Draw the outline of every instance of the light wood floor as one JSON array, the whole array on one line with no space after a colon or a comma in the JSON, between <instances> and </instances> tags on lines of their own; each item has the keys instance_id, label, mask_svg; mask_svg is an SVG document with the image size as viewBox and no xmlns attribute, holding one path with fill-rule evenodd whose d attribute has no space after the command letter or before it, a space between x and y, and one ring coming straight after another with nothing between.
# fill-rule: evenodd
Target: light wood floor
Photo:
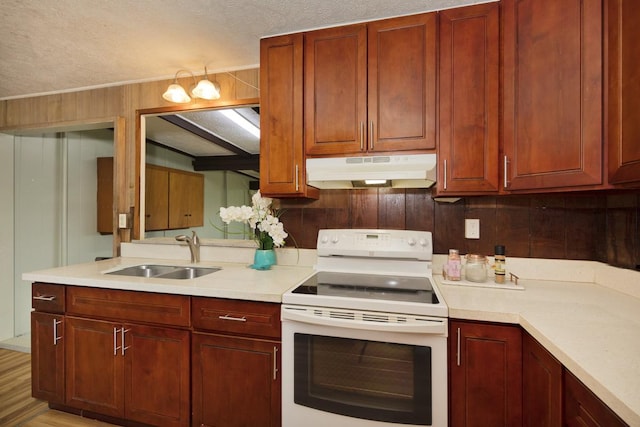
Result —
<instances>
[{"instance_id":1,"label":"light wood floor","mask_svg":"<svg viewBox=\"0 0 640 427\"><path fill-rule=\"evenodd\" d=\"M7 427L82 427L99 426L104 427L113 425L49 409L47 403L31 397L31 375L30 354L0 348L0 426Z\"/></svg>"}]
</instances>

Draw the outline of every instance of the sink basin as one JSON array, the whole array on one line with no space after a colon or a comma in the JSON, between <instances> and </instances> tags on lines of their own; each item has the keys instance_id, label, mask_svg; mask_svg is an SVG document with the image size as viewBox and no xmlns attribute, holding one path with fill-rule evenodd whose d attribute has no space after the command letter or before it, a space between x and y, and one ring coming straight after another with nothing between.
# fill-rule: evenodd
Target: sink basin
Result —
<instances>
[{"instance_id":1,"label":"sink basin","mask_svg":"<svg viewBox=\"0 0 640 427\"><path fill-rule=\"evenodd\" d=\"M136 277L156 278L179 279L192 279L206 275L220 270L220 268L212 267L200 267L178 266L156 265L137 265L106 273L106 274L127 276Z\"/></svg>"},{"instance_id":2,"label":"sink basin","mask_svg":"<svg viewBox=\"0 0 640 427\"><path fill-rule=\"evenodd\" d=\"M183 267L170 272L165 273L155 276L159 278L176 279L192 279L200 277L221 270L218 268L192 267Z\"/></svg>"}]
</instances>

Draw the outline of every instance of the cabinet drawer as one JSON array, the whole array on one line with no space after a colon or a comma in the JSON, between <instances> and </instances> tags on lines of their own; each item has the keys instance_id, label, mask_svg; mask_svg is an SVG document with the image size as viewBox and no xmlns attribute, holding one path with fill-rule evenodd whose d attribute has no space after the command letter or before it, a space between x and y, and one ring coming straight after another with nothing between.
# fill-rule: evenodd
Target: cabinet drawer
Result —
<instances>
[{"instance_id":1,"label":"cabinet drawer","mask_svg":"<svg viewBox=\"0 0 640 427\"><path fill-rule=\"evenodd\" d=\"M64 313L65 309L65 285L42 283L32 283L32 307L37 311L56 313Z\"/></svg>"},{"instance_id":2,"label":"cabinet drawer","mask_svg":"<svg viewBox=\"0 0 640 427\"><path fill-rule=\"evenodd\" d=\"M70 286L67 290L67 313L114 320L139 322L188 327L190 323L190 297L181 295L173 295L156 293L93 288Z\"/></svg>"},{"instance_id":3,"label":"cabinet drawer","mask_svg":"<svg viewBox=\"0 0 640 427\"><path fill-rule=\"evenodd\" d=\"M277 338L281 337L280 322L280 304L210 298L193 297L192 301L193 317L193 325L196 329L226 332L237 334Z\"/></svg>"}]
</instances>

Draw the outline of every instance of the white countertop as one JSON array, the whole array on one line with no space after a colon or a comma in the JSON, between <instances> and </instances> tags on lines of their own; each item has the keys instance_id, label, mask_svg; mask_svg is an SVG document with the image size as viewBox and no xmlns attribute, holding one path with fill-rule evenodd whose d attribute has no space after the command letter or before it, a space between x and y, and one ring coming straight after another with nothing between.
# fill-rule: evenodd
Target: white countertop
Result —
<instances>
[{"instance_id":1,"label":"white countertop","mask_svg":"<svg viewBox=\"0 0 640 427\"><path fill-rule=\"evenodd\" d=\"M453 319L474 320L519 324L540 343L627 423L632 426L640 426L640 299L610 288L594 283L545 280L519 279L525 290L506 290L443 284L441 275L435 275L435 280L449 308L449 317ZM635 285L640 286L636 279Z\"/></svg>"},{"instance_id":2,"label":"white countertop","mask_svg":"<svg viewBox=\"0 0 640 427\"><path fill-rule=\"evenodd\" d=\"M196 265L200 267L220 267L222 270L194 279L170 279L135 277L103 274L106 272L120 269L125 267L146 264L193 266L190 262L173 259L141 258L136 257L124 257L24 273L23 280L114 289L235 299L280 303L284 292L302 281L313 273L312 267L279 265L273 266L271 270L260 271L249 268L247 262L241 263L204 261Z\"/></svg>"},{"instance_id":3,"label":"white countertop","mask_svg":"<svg viewBox=\"0 0 640 427\"><path fill-rule=\"evenodd\" d=\"M438 275L446 256L437 254L433 259L434 278L448 306L449 318L519 324L555 356L566 367L631 426L640 426L640 273L608 266L598 262L508 258L507 270L517 273L525 290L508 290L442 284L442 276ZM248 248L203 248L203 261L197 265L205 267L222 267L220 271L192 280L145 278L109 275L103 273L128 266L147 264L188 265L188 248L174 245L150 244L123 244L123 257L26 273L22 276L24 280L118 289L281 303L283 293L314 273L315 250L278 250L278 265L267 271L259 271L249 268L252 250Z\"/></svg>"}]
</instances>

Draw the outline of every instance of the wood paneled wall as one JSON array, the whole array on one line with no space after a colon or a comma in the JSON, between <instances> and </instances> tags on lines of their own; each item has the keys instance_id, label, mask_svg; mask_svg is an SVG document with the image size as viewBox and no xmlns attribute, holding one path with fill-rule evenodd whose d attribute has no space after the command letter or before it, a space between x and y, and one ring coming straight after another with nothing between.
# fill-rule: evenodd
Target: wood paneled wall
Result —
<instances>
[{"instance_id":1,"label":"wood paneled wall","mask_svg":"<svg viewBox=\"0 0 640 427\"><path fill-rule=\"evenodd\" d=\"M319 200L310 202L282 201L280 206L284 211L281 220L300 248L315 248L318 228L380 228L425 230L433 232L434 253L445 254L451 248L457 248L463 253L478 253L492 255L496 244L505 244L508 256L544 258L591 260L604 262L616 266L635 269L640 263L640 191L614 195L596 194L575 194L531 195L495 197L469 197L452 204L434 202L430 190L373 189L369 190L322 190ZM464 218L480 218L480 240L464 239ZM288 246L294 245L293 240L288 240Z\"/></svg>"},{"instance_id":2,"label":"wood paneled wall","mask_svg":"<svg viewBox=\"0 0 640 427\"><path fill-rule=\"evenodd\" d=\"M173 79L109 87L87 90L0 101L0 132L14 134L41 130L45 132L60 130L74 130L100 127L106 124L115 127L114 166L115 170L114 203L117 212L129 212L137 206L139 159L136 123L138 111L142 110L163 109L181 110L211 108L225 105L233 101L259 98L259 69L252 69L211 75L210 79L219 81L221 88L221 99L214 101L193 101L188 104L178 105L167 102L161 96ZM116 256L121 241L130 241L133 236L131 230L120 230L114 237L114 252ZM191 76L179 80L186 88L192 85Z\"/></svg>"}]
</instances>

